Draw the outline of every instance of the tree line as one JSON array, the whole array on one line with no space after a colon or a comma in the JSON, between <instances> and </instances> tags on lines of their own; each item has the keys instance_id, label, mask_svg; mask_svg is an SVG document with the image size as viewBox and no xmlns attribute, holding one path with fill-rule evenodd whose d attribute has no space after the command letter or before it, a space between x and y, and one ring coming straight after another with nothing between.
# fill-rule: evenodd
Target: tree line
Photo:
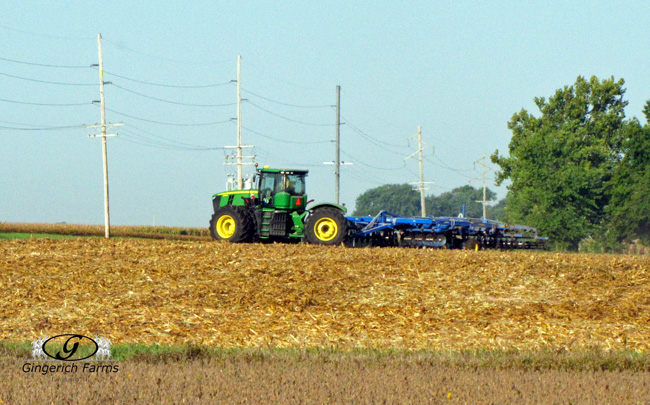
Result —
<instances>
[{"instance_id":1,"label":"tree line","mask_svg":"<svg viewBox=\"0 0 650 405\"><path fill-rule=\"evenodd\" d=\"M408 217L421 215L420 198L420 193L408 184L390 184L377 187L366 191L356 199L356 206L353 216L374 216L382 209L401 216ZM440 216L458 216L464 211L464 217L482 218L482 204L478 201L483 199L483 193L482 188L476 188L466 185L438 195L429 195L425 197L425 204L427 215ZM506 201L505 199L496 202L496 193L488 188L486 192L486 199L492 202L487 209L487 218L500 220L504 218Z\"/></svg>"},{"instance_id":2,"label":"tree line","mask_svg":"<svg viewBox=\"0 0 650 405\"><path fill-rule=\"evenodd\" d=\"M539 235L548 236L553 247L558 250L575 250L587 239L604 251L617 251L631 241L639 241L647 246L650 242L650 124L650 99L643 109L645 125L635 117L627 118L624 80L611 78L601 80L594 76L588 80L580 75L574 84L562 87L549 97L534 98L539 113L535 115L523 109L513 115L507 126L513 133L506 155L496 150L490 159L501 168L497 173L496 185L507 184L507 197L488 209L488 218L537 227ZM407 184L382 186L367 191L357 198L355 215L374 215L382 208L404 216L420 215L419 193ZM482 217L482 205L476 201L482 199L482 190L467 185L436 196L426 196L427 214L438 216L457 216L465 203L466 217ZM488 200L495 200L496 194L489 189Z\"/></svg>"}]
</instances>

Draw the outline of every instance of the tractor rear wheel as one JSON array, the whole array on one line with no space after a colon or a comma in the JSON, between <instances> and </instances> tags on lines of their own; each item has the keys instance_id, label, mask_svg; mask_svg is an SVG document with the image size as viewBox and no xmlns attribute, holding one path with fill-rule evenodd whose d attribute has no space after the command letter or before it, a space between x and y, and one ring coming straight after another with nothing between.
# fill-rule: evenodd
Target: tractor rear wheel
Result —
<instances>
[{"instance_id":1,"label":"tractor rear wheel","mask_svg":"<svg viewBox=\"0 0 650 405\"><path fill-rule=\"evenodd\" d=\"M210 224L210 230L211 234L214 239L228 241L234 243L247 242L251 241L254 233L252 217L246 209L242 207L232 206L226 206L216 211L212 217Z\"/></svg>"},{"instance_id":2,"label":"tractor rear wheel","mask_svg":"<svg viewBox=\"0 0 650 405\"><path fill-rule=\"evenodd\" d=\"M320 208L310 214L306 221L304 231L307 242L312 244L331 245L338 245L344 242L347 232L347 221L343 214L340 210L333 208Z\"/></svg>"}]
</instances>

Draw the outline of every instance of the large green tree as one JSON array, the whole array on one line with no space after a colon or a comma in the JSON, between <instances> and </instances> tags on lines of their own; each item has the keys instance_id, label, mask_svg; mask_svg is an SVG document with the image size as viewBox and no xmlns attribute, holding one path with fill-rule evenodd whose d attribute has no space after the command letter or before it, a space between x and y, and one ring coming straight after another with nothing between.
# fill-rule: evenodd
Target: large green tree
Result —
<instances>
[{"instance_id":1,"label":"large green tree","mask_svg":"<svg viewBox=\"0 0 650 405\"><path fill-rule=\"evenodd\" d=\"M514 115L508 125L513 134L509 147L509 156L502 156L497 150L491 160L502 168L497 174L497 184L510 179L507 211L509 221L535 226L559 248L576 249L583 238L597 234L601 229L609 199L606 189L622 153L621 145L626 124L624 110L628 102L622 99L625 92L623 80L578 77L575 84L558 89L549 99L535 97L535 102L542 116L536 117L523 109Z\"/></svg>"},{"instance_id":2,"label":"large green tree","mask_svg":"<svg viewBox=\"0 0 650 405\"><path fill-rule=\"evenodd\" d=\"M650 244L650 124L650 101L645 104L644 112L647 124L643 126L635 119L630 122L624 134L624 156L622 161L618 164L611 182L611 200L607 208L608 220L609 240L616 242L627 242L638 238L646 245Z\"/></svg>"}]
</instances>

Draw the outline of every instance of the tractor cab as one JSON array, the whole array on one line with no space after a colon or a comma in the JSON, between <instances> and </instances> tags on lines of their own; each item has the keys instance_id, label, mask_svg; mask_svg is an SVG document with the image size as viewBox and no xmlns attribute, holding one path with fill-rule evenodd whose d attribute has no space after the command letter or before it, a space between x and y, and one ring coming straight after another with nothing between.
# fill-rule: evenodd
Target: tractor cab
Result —
<instances>
[{"instance_id":1,"label":"tractor cab","mask_svg":"<svg viewBox=\"0 0 650 405\"><path fill-rule=\"evenodd\" d=\"M258 170L258 197L263 208L268 208L276 210L304 211L307 201L305 181L308 171L298 170L287 170L263 168Z\"/></svg>"}]
</instances>

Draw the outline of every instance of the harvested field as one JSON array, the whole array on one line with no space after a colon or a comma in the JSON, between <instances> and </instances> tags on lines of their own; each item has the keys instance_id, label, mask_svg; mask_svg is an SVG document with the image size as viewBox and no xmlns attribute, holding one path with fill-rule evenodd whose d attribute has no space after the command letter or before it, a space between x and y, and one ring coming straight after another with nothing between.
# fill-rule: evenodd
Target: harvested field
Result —
<instances>
[{"instance_id":1,"label":"harvested field","mask_svg":"<svg viewBox=\"0 0 650 405\"><path fill-rule=\"evenodd\" d=\"M144 238L157 239L190 240L211 240L208 228L190 228L155 226L111 226L111 236L116 237ZM104 237L105 229L103 225L48 224L28 223L4 223L0 222L0 233L45 234L72 236L89 236Z\"/></svg>"},{"instance_id":2,"label":"harvested field","mask_svg":"<svg viewBox=\"0 0 650 405\"><path fill-rule=\"evenodd\" d=\"M650 339L650 257L633 256L562 254L531 252L477 252L388 248L380 249L354 249L299 245L243 245L198 241L71 239L55 240L39 239L0 242L0 339L7 341L27 341L42 335L73 333L107 336L115 343L196 344L223 347L300 347L457 350L464 349L536 349L549 347L569 351L594 347L606 349L648 351Z\"/></svg>"}]
</instances>

